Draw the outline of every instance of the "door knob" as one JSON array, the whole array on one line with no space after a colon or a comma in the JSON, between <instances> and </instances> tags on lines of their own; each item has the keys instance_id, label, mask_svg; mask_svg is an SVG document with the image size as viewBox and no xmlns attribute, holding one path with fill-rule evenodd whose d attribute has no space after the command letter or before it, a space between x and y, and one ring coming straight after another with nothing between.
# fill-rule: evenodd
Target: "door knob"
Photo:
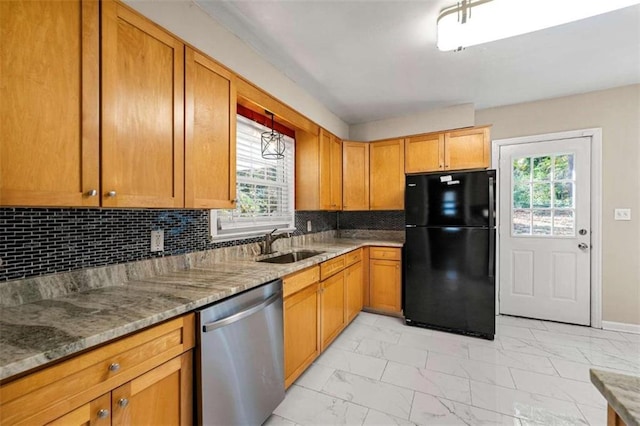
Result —
<instances>
[{"instance_id":1,"label":"door knob","mask_svg":"<svg viewBox=\"0 0 640 426\"><path fill-rule=\"evenodd\" d=\"M589 247L589 245L585 243L579 243L578 246L579 249L583 250L587 250Z\"/></svg>"},{"instance_id":2,"label":"door knob","mask_svg":"<svg viewBox=\"0 0 640 426\"><path fill-rule=\"evenodd\" d=\"M588 231L585 229L580 229L578 233L580 234L578 235L586 235Z\"/></svg>"}]
</instances>

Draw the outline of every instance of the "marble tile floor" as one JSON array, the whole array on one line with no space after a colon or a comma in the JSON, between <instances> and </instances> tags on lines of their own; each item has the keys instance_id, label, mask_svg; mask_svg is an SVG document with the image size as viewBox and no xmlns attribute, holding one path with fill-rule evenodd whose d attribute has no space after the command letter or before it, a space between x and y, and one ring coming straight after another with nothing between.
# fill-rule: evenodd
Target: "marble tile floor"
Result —
<instances>
[{"instance_id":1,"label":"marble tile floor","mask_svg":"<svg viewBox=\"0 0 640 426\"><path fill-rule=\"evenodd\" d=\"M536 320L504 316L498 316L496 340L491 341L407 326L400 319L362 312L288 390L285 398L265 424L269 426L290 425L606 425L606 402L589 380L589 368L593 367L630 374L640 375L640 335L609 331Z\"/></svg>"}]
</instances>

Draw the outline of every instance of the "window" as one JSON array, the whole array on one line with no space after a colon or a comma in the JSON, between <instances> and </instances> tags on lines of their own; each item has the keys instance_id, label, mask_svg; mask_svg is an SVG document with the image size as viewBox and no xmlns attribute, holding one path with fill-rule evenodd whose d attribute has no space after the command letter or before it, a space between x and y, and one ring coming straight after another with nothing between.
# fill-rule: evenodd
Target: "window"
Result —
<instances>
[{"instance_id":1,"label":"window","mask_svg":"<svg viewBox=\"0 0 640 426\"><path fill-rule=\"evenodd\" d=\"M573 154L552 154L547 156L516 158L512 160L512 236L534 236L575 237L575 187L576 183Z\"/></svg>"},{"instance_id":2,"label":"window","mask_svg":"<svg viewBox=\"0 0 640 426\"><path fill-rule=\"evenodd\" d=\"M284 136L286 148L284 160L263 159L261 155L261 133L271 129L238 114L237 119L237 177L236 210L211 210L211 236L217 240L226 240L258 236L274 229L293 231L295 227L294 220L294 139L288 136Z\"/></svg>"}]
</instances>

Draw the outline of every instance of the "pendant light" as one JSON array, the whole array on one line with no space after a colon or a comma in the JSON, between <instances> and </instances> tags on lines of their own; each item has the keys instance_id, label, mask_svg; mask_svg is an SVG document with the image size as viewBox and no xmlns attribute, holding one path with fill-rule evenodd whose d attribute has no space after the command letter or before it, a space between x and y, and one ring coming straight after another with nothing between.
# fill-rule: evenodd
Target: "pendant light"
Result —
<instances>
[{"instance_id":1,"label":"pendant light","mask_svg":"<svg viewBox=\"0 0 640 426\"><path fill-rule=\"evenodd\" d=\"M263 132L261 136L261 147L262 157L265 159L284 159L285 144L283 139L283 135L274 129L274 114L265 110L266 114L271 116L271 132Z\"/></svg>"}]
</instances>

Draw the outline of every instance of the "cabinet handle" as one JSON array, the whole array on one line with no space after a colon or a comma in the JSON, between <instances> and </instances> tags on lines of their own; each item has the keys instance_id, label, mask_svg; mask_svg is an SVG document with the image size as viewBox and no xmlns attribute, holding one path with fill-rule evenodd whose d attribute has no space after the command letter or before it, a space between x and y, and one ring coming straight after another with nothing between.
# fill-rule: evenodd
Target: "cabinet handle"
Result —
<instances>
[{"instance_id":1,"label":"cabinet handle","mask_svg":"<svg viewBox=\"0 0 640 426\"><path fill-rule=\"evenodd\" d=\"M86 192L86 194L88 197L92 197L97 196L98 192L97 190L93 189L90 190Z\"/></svg>"},{"instance_id":2,"label":"cabinet handle","mask_svg":"<svg viewBox=\"0 0 640 426\"><path fill-rule=\"evenodd\" d=\"M129 402L127 398L122 398L118 400L118 405L123 408L127 406Z\"/></svg>"},{"instance_id":3,"label":"cabinet handle","mask_svg":"<svg viewBox=\"0 0 640 426\"><path fill-rule=\"evenodd\" d=\"M111 197L115 197L117 193L115 192L117 191L109 191L107 194L107 196Z\"/></svg>"},{"instance_id":4,"label":"cabinet handle","mask_svg":"<svg viewBox=\"0 0 640 426\"><path fill-rule=\"evenodd\" d=\"M109 365L109 371L114 372L115 372L119 371L120 367L120 364L118 363L113 363Z\"/></svg>"},{"instance_id":5,"label":"cabinet handle","mask_svg":"<svg viewBox=\"0 0 640 426\"><path fill-rule=\"evenodd\" d=\"M107 418L109 415L109 410L105 409L100 409L97 414L97 417L101 419Z\"/></svg>"}]
</instances>

